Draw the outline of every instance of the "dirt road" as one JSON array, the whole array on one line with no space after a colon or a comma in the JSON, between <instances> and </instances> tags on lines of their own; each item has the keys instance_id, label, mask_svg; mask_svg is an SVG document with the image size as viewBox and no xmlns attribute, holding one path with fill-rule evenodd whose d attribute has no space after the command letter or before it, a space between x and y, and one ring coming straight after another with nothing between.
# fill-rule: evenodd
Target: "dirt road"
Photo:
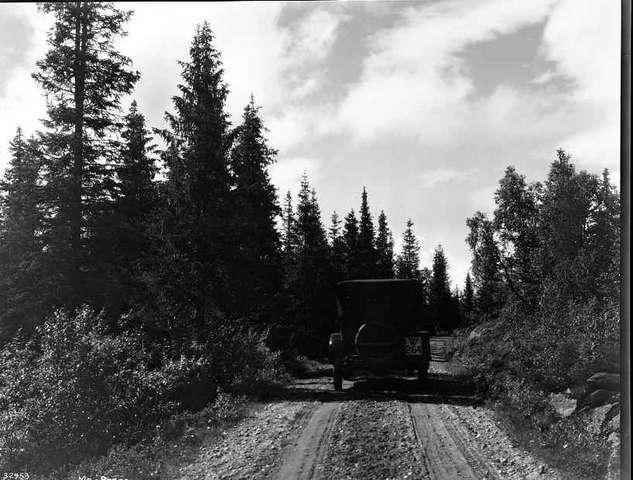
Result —
<instances>
[{"instance_id":1,"label":"dirt road","mask_svg":"<svg viewBox=\"0 0 633 480\"><path fill-rule=\"evenodd\" d=\"M436 371L423 389L412 379L372 380L345 382L343 392L333 392L329 377L299 380L285 400L264 405L256 413L225 433L221 441L202 451L198 460L181 472L181 479L201 478L210 479L278 479L282 480L335 479L418 479L441 480L476 479L561 479L559 473L541 463L513 444L496 424L490 411L475 405L473 393L468 387Z\"/></svg>"}]
</instances>

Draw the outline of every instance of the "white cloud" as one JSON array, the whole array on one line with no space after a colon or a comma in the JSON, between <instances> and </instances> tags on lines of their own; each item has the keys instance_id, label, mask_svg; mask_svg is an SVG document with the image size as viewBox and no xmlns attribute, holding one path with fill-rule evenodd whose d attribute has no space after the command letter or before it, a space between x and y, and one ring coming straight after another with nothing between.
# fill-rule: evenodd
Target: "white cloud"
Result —
<instances>
[{"instance_id":1,"label":"white cloud","mask_svg":"<svg viewBox=\"0 0 633 480\"><path fill-rule=\"evenodd\" d=\"M224 3L143 3L121 4L122 8L129 8L135 11L128 26L129 35L121 41L122 51L134 60L135 67L143 74L135 92L141 108L155 126L161 125L163 112L172 108L170 98L177 93L176 85L180 80L181 69L177 62L189 59L188 50L197 24L207 20L215 34L215 46L220 51L224 69L225 80L229 85L228 109L234 121L238 122L252 92L257 102L270 108L283 100L283 91L280 79L286 34L276 24L282 7L280 3L266 2L249 4L247 9L244 4L228 2Z\"/></svg>"},{"instance_id":2,"label":"white cloud","mask_svg":"<svg viewBox=\"0 0 633 480\"><path fill-rule=\"evenodd\" d=\"M500 35L511 33L524 26L544 20L551 7L552 0L528 1L489 0L484 2L452 1L440 2L406 10L400 23L394 27L377 32L371 39L371 53L364 63L364 69L360 81L352 87L339 112L339 125L351 131L358 141L367 141L381 135L390 134L407 135L417 137L426 144L445 144L453 141L455 132L466 129L475 115L469 108L468 99L474 88L471 80L464 71L462 61L455 56L468 45L492 39Z\"/></svg>"},{"instance_id":3,"label":"white cloud","mask_svg":"<svg viewBox=\"0 0 633 480\"><path fill-rule=\"evenodd\" d=\"M30 75L35 69L35 62L43 56L46 48L46 31L48 24L47 18L42 14L38 14L36 4L16 4L0 4L0 15L12 21L16 21L15 25L21 25L26 22L30 27L26 28L32 35L28 42L22 43L21 61L10 68L7 63L7 51L0 47L0 63L3 78L0 82L5 86L0 91L0 142L0 174L4 170L10 159L9 142L13 137L18 127L22 127L24 134L28 136L34 133L40 126L39 120L45 116L45 101L42 91ZM26 30L20 33L27 34Z\"/></svg>"},{"instance_id":4,"label":"white cloud","mask_svg":"<svg viewBox=\"0 0 633 480\"><path fill-rule=\"evenodd\" d=\"M336 39L339 26L348 19L347 15L326 10L316 9L311 12L308 16L300 21L292 31L292 35L288 38L287 49L291 56L291 62L295 64L300 63L312 63L324 60L328 55Z\"/></svg>"},{"instance_id":5,"label":"white cloud","mask_svg":"<svg viewBox=\"0 0 633 480\"><path fill-rule=\"evenodd\" d=\"M287 191L291 191L294 195L298 190L302 175L306 173L312 184L318 179L321 173L319 169L319 162L313 158L299 157L282 158L270 167L270 174L272 182L277 188L280 199L284 197Z\"/></svg>"},{"instance_id":6,"label":"white cloud","mask_svg":"<svg viewBox=\"0 0 633 480\"><path fill-rule=\"evenodd\" d=\"M431 171L423 172L420 176L420 186L423 188L431 188L441 184L448 183L461 182L471 177L476 173L475 169L460 170L452 169L439 169Z\"/></svg>"},{"instance_id":7,"label":"white cloud","mask_svg":"<svg viewBox=\"0 0 633 480\"><path fill-rule=\"evenodd\" d=\"M326 127L332 132L347 131L358 145L379 143L386 138L415 138L421 146L442 149L462 148L466 154L472 147L493 157L502 157L513 150L524 158L542 158L546 142L549 150L561 146L571 151L579 163L588 168L616 167L619 156L618 130L619 112L619 6L616 1L605 5L600 2L569 0L557 1L545 0L533 2L498 0L472 2L456 0L434 3L408 9L394 27L377 31L370 40L371 54L365 59L361 78L354 84ZM533 79L526 78L525 86L499 84L489 95L479 96L459 54L475 43L491 40L537 22L546 22L541 55L552 63L548 71ZM551 81L563 77L572 85L565 92L547 87Z\"/></svg>"},{"instance_id":8,"label":"white cloud","mask_svg":"<svg viewBox=\"0 0 633 480\"><path fill-rule=\"evenodd\" d=\"M590 123L561 137L560 145L572 152L579 165L603 168L604 167L617 168L619 162L620 71L620 2L597 2L589 0L562 0L554 8L544 30L542 52L547 58L555 62L557 74L574 80L575 88L569 92L571 103L584 107Z\"/></svg>"}]
</instances>

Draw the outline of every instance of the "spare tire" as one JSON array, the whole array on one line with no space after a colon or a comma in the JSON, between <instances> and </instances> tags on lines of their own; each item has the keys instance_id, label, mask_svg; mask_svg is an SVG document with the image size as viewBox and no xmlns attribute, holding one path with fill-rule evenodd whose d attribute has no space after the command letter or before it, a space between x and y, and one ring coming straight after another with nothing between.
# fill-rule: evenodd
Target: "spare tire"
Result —
<instances>
[{"instance_id":1,"label":"spare tire","mask_svg":"<svg viewBox=\"0 0 633 480\"><path fill-rule=\"evenodd\" d=\"M361 357L367 361L376 360L387 360L396 356L399 350L398 347L400 339L395 329L389 325L371 322L363 324L358 330L355 337L355 344L357 352Z\"/></svg>"}]
</instances>

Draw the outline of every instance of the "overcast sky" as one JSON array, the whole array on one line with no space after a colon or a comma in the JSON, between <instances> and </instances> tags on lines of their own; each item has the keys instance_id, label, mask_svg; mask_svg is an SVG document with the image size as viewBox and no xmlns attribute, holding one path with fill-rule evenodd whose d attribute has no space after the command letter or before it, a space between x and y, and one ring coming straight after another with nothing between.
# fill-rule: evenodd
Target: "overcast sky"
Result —
<instances>
[{"instance_id":1,"label":"overcast sky","mask_svg":"<svg viewBox=\"0 0 633 480\"><path fill-rule=\"evenodd\" d=\"M398 246L407 217L411 217L422 244L422 266L431 266L433 248L441 243L447 253L452 281L461 286L471 260L465 241L465 219L479 209L493 213L493 193L506 165L513 164L531 180L543 180L557 147L570 151L577 166L597 173L606 167L619 177L619 108L620 2L609 0L444 0L436 1L270 3L120 3L120 7L135 10L119 48L131 58L142 76L133 95L152 127L163 127L163 112L170 109L180 71L177 60L185 59L196 24L208 19L216 35L230 89L228 108L235 123L252 92L261 106L271 145L280 151L272 175L282 197L289 188L296 193L300 176L305 170L316 189L326 227L334 208L343 216L352 208L358 210L362 186L366 186L374 219L384 208ZM8 142L19 125L29 134L40 128L38 119L44 117L44 97L30 76L36 60L43 57L51 18L38 12L34 4L0 4L0 172L8 161Z\"/></svg>"}]
</instances>

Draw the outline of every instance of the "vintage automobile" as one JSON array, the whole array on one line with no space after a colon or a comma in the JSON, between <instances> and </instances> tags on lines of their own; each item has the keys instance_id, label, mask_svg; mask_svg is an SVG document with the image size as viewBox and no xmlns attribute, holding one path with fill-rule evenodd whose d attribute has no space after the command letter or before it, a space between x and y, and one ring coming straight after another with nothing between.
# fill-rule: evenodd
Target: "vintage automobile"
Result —
<instances>
[{"instance_id":1,"label":"vintage automobile","mask_svg":"<svg viewBox=\"0 0 633 480\"><path fill-rule=\"evenodd\" d=\"M337 307L339 331L331 334L329 341L329 357L333 367L334 388L341 391L343 378L352 379L365 374L384 376L399 371L403 372L417 370L419 380L426 380L430 361L430 331L433 327L425 316L420 283L416 280L374 279L342 281L337 284Z\"/></svg>"}]
</instances>

